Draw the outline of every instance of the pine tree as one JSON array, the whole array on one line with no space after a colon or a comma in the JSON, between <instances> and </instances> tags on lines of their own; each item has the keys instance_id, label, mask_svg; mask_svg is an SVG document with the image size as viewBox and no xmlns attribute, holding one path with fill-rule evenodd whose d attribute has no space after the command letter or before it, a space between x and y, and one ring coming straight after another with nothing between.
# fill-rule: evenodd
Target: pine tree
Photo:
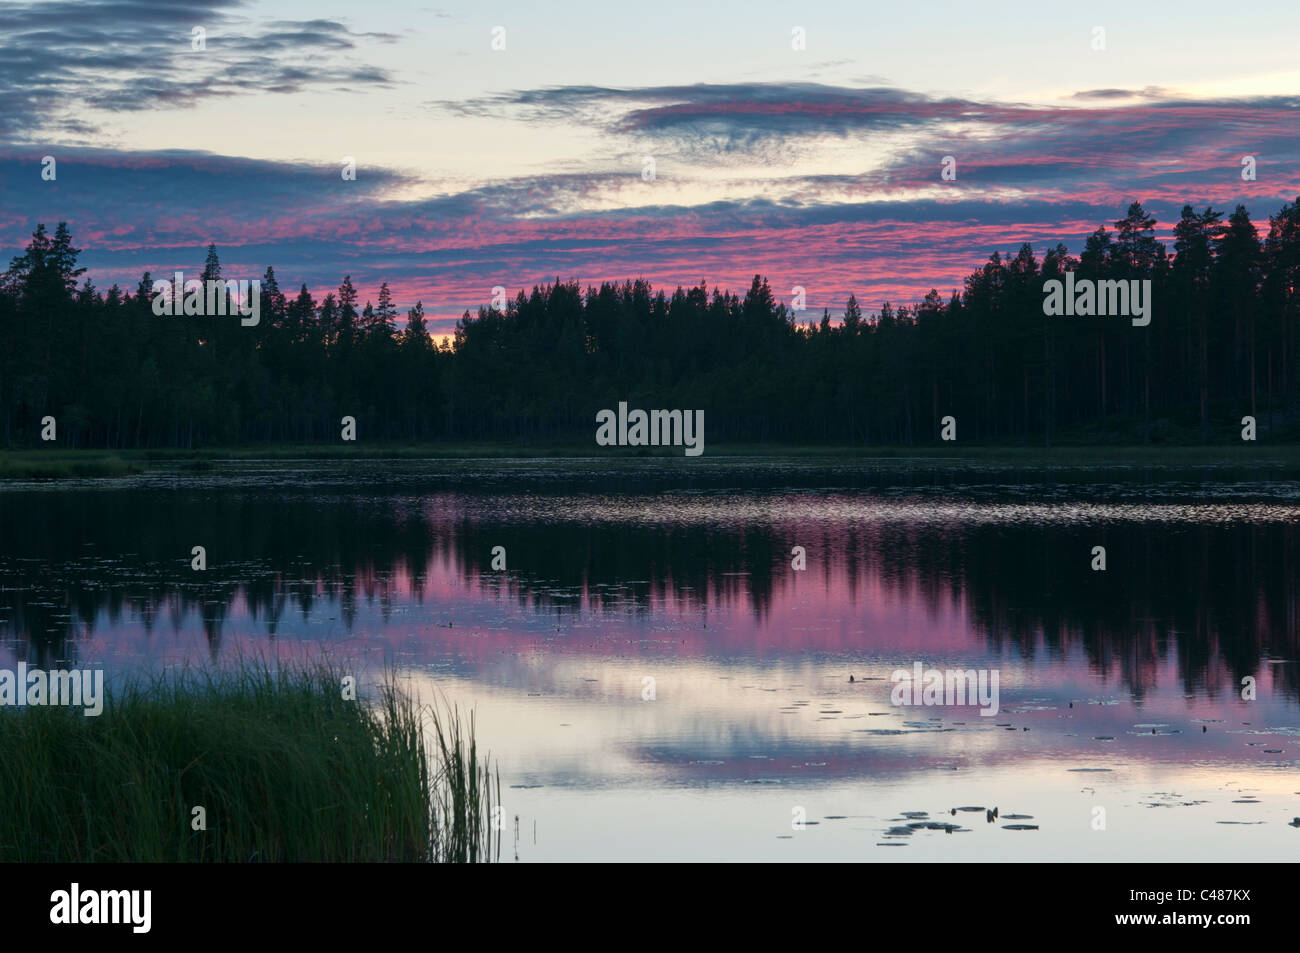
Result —
<instances>
[{"instance_id":1,"label":"pine tree","mask_svg":"<svg viewBox=\"0 0 1300 953\"><path fill-rule=\"evenodd\" d=\"M218 254L214 243L210 243L208 247L204 266L201 277L206 290L208 280L209 281L221 280L221 268Z\"/></svg>"},{"instance_id":2,"label":"pine tree","mask_svg":"<svg viewBox=\"0 0 1300 953\"><path fill-rule=\"evenodd\" d=\"M849 334L855 334L859 331L862 321L862 312L855 296L851 292L845 306L845 311L843 321L843 325Z\"/></svg>"}]
</instances>

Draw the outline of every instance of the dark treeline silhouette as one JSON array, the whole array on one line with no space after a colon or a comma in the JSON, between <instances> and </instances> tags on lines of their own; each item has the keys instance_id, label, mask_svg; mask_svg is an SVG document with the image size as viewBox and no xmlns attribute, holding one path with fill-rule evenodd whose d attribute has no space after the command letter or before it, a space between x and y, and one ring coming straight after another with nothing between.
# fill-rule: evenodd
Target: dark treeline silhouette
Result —
<instances>
[{"instance_id":1,"label":"dark treeline silhouette","mask_svg":"<svg viewBox=\"0 0 1300 953\"><path fill-rule=\"evenodd\" d=\"M262 278L259 325L244 328L235 317L165 317L152 313L153 280L146 272L134 293L91 286L65 224L51 236L42 225L0 281L0 438L8 446L35 445L45 415L55 416L60 446L117 448L194 447L237 443L339 441L341 416L355 416L361 440L592 440L596 411L626 399L631 407L705 409L709 443L725 440L881 445L936 442L943 415L958 417L960 440L1012 443L1124 443L1238 441L1242 416L1256 416L1261 435L1283 438L1296 429L1300 287L1300 204L1285 203L1262 236L1243 205L1230 214L1184 206L1171 250L1155 239L1155 220L1136 202L1122 219L1091 234L1077 259L1060 243L1038 258L1027 243L1012 257L996 253L947 299L932 290L920 303L865 314L851 295L841 321L802 324L759 275L743 297L701 285L668 293L640 280L589 288L561 280L520 294L503 309L465 312L449 346L434 345L418 302L401 329L387 284L364 306L350 277L318 301L306 287L286 294L269 267ZM1125 317L1046 317L1043 285L1069 271L1081 280L1151 280L1152 322L1137 328ZM202 278L222 277L216 249L210 247Z\"/></svg>"}]
</instances>

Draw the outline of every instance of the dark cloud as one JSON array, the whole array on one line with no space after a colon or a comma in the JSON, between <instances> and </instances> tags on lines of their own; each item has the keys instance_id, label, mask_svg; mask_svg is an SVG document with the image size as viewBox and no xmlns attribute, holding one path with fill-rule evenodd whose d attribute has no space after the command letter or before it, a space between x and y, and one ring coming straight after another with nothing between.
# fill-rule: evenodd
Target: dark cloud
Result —
<instances>
[{"instance_id":1,"label":"dark cloud","mask_svg":"<svg viewBox=\"0 0 1300 953\"><path fill-rule=\"evenodd\" d=\"M1169 92L1165 88L1156 86L1147 86L1140 90L1116 88L1107 88L1081 91L1074 93L1071 98L1089 100L1110 100L1144 98L1149 99L1168 98Z\"/></svg>"},{"instance_id":2,"label":"dark cloud","mask_svg":"<svg viewBox=\"0 0 1300 953\"><path fill-rule=\"evenodd\" d=\"M20 141L39 132L45 136L89 133L93 125L81 114L87 109L121 112L190 106L202 100L262 91L290 93L304 90L391 86L394 81L385 70L365 64L360 55L360 44L396 40L392 34L354 32L338 21L322 19L260 23L243 17L243 0L186 0L180 3L151 0L23 0L0 5L0 140ZM198 25L206 31L206 50L191 49L191 30Z\"/></svg>"},{"instance_id":3,"label":"dark cloud","mask_svg":"<svg viewBox=\"0 0 1300 953\"><path fill-rule=\"evenodd\" d=\"M854 88L808 83L748 83L634 88L575 86L521 90L455 103L434 103L435 108L460 115L506 117L529 121L589 122L605 129L643 135L689 160L730 159L745 156L772 163L799 153L790 151L818 136L865 136L880 132L913 131L916 139L931 142L939 156L960 147L970 156L997 156L983 164L1017 166L1017 155L1042 156L1066 163L1127 156L1130 164L1220 144L1225 150L1272 151L1294 156L1300 125L1300 97L1278 96L1212 100L1176 99L1159 87L1083 91L1073 97L1096 105L1058 107L934 97L891 87ZM1136 97L1142 101L1125 104L1111 102Z\"/></svg>"},{"instance_id":4,"label":"dark cloud","mask_svg":"<svg viewBox=\"0 0 1300 953\"><path fill-rule=\"evenodd\" d=\"M615 129L650 132L668 132L705 123L716 123L719 127L763 133L794 132L840 132L876 128L895 128L951 119L995 120L1032 108L1024 105L985 103L956 98L936 98L889 86L858 88L808 83L747 83L625 88L574 86L521 90L463 101L432 103L435 108L466 116L504 116L545 121L581 119L599 109Z\"/></svg>"}]
</instances>

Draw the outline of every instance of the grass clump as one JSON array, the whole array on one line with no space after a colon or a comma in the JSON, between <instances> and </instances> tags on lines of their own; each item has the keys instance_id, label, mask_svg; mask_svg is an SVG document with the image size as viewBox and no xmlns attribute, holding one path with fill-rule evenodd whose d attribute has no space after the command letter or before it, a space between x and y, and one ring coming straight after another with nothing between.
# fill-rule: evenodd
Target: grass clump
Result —
<instances>
[{"instance_id":1,"label":"grass clump","mask_svg":"<svg viewBox=\"0 0 1300 953\"><path fill-rule=\"evenodd\" d=\"M62 479L123 476L142 472L142 468L116 453L84 450L50 450L26 451L0 450L0 479Z\"/></svg>"},{"instance_id":2,"label":"grass clump","mask_svg":"<svg viewBox=\"0 0 1300 953\"><path fill-rule=\"evenodd\" d=\"M278 668L245 665L233 671L191 670L135 681L111 693L100 716L87 718L79 707L0 708L0 862L376 862L471 862L497 859L500 839L491 826L492 807L501 794L476 746L472 716L466 725L454 709L416 704L387 676L373 705L343 698L341 674L328 667ZM206 812L206 830L193 830L197 806Z\"/></svg>"}]
</instances>

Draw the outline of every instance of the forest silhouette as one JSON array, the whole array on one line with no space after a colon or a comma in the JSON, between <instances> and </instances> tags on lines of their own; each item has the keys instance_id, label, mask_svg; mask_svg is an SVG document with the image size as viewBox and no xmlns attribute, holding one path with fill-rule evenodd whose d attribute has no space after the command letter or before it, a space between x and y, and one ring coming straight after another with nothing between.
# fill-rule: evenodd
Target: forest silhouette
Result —
<instances>
[{"instance_id":1,"label":"forest silhouette","mask_svg":"<svg viewBox=\"0 0 1300 953\"><path fill-rule=\"evenodd\" d=\"M305 285L286 294L270 266L261 278L260 324L244 328L236 317L157 317L152 309L153 277L146 271L134 292L91 285L65 222L51 235L42 224L0 279L0 438L7 447L39 446L42 416L56 417L58 446L83 448L193 448L239 444L340 442L340 417L355 416L359 441L580 443L593 440L596 411L626 399L632 406L703 408L710 441L875 446L938 444L941 417L957 417L960 442L1043 445L1238 442L1243 415L1257 418L1261 441L1297 436L1297 328L1300 299L1300 198L1270 217L1265 235L1240 204L1232 213L1183 206L1170 249L1156 239L1156 220L1138 203L1088 237L1077 258L1059 243L1038 258L1028 243L1008 257L996 252L947 298L934 289L919 302L866 313L851 295L840 318L791 311L759 274L743 296L702 284L667 292L641 279L590 287L559 280L521 292L503 308L466 311L442 347L429 335L421 303L410 309L402 326L387 283L364 306L350 276L318 300ZM1151 325L1138 328L1122 317L1045 317L1043 285L1068 271L1092 280L1152 280ZM210 245L201 279L222 278L218 252Z\"/></svg>"}]
</instances>

